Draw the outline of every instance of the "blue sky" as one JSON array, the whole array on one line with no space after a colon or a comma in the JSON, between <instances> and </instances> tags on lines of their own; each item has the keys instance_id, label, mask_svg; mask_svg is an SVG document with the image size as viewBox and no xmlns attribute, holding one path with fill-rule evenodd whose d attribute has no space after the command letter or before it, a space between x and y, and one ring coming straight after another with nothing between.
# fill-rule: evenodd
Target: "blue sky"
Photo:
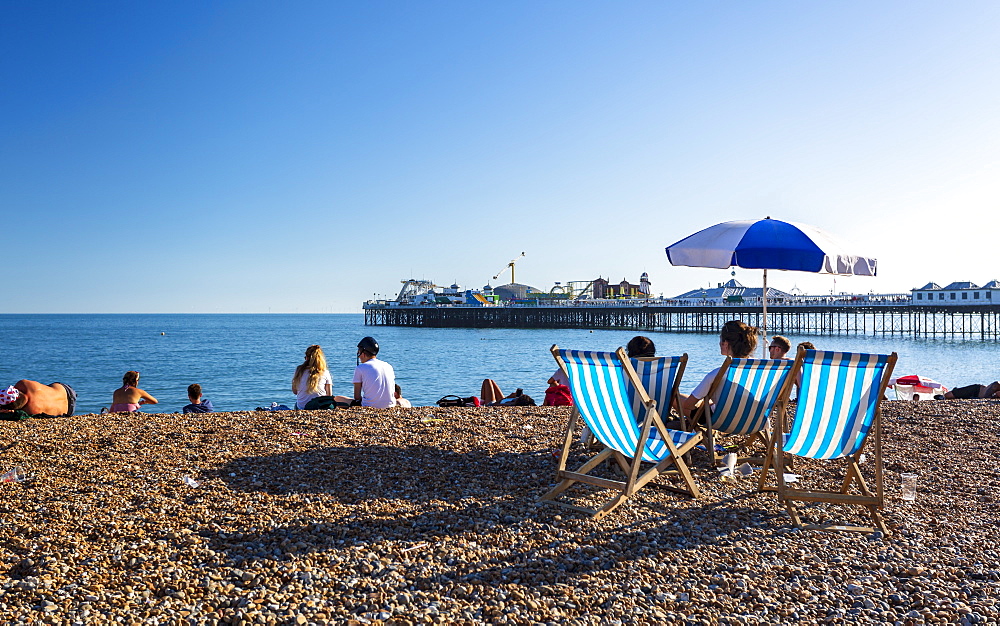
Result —
<instances>
[{"instance_id":1,"label":"blue sky","mask_svg":"<svg viewBox=\"0 0 1000 626\"><path fill-rule=\"evenodd\" d=\"M772 217L818 225L879 260L878 278L837 278L837 290L896 292L934 282L1000 278L996 251L1000 173L1000 4L984 2L702 2L16 2L0 3L0 211L7 228L5 269L19 287L0 301L0 312L352 312L374 294L393 295L407 277L481 287L523 250L516 279L547 290L556 281L650 277L655 291L669 296L729 278L729 271L670 267L662 248L702 228L725 220ZM769 285L827 294L834 286L829 276L773 272ZM736 270L739 281L757 285L760 272Z\"/></svg>"}]
</instances>

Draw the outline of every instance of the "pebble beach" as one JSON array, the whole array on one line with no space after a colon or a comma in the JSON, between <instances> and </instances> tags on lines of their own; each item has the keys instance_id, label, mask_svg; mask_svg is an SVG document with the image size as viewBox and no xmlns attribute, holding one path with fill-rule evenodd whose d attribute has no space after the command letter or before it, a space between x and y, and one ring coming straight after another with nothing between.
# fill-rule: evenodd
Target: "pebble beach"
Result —
<instances>
[{"instance_id":1,"label":"pebble beach","mask_svg":"<svg viewBox=\"0 0 1000 626\"><path fill-rule=\"evenodd\" d=\"M702 453L694 453L692 469L703 496L688 499L652 483L600 521L535 500L550 487L569 409L559 407L412 409L214 413L199 415L114 414L0 423L0 473L20 466L27 479L0 484L0 622L16 624L627 624L640 623L743 624L799 623L994 624L1000 620L1000 446L1000 401L883 402L887 535L797 530L773 494L755 492L755 479L724 483ZM816 503L803 510L810 521L867 521L855 511ZM803 463L795 466L804 483L839 480L841 468ZM916 501L900 499L900 473L919 473ZM573 460L586 452L576 443Z\"/></svg>"}]
</instances>

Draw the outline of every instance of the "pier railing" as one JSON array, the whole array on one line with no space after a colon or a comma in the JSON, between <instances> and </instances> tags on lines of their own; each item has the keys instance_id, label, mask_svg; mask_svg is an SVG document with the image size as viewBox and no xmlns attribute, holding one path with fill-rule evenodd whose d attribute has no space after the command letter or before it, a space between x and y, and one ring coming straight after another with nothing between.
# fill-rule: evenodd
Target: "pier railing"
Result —
<instances>
[{"instance_id":1,"label":"pier railing","mask_svg":"<svg viewBox=\"0 0 1000 626\"><path fill-rule=\"evenodd\" d=\"M470 306L464 305L408 306L384 302L365 303L365 325L477 328L566 328L619 329L682 332L715 333L726 320L739 319L750 325L761 327L764 321L760 304L752 302L696 305L690 304L622 300L565 304L519 304L503 306ZM767 329L770 334L804 334L888 335L923 337L957 337L995 340L1000 337L1000 304L952 305L915 304L907 302L878 300L768 303Z\"/></svg>"}]
</instances>

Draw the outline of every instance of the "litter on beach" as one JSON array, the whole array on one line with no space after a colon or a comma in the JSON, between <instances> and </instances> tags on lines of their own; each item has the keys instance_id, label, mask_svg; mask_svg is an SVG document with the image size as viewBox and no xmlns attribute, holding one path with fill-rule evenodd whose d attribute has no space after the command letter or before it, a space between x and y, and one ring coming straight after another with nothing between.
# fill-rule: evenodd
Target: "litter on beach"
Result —
<instances>
[{"instance_id":1,"label":"litter on beach","mask_svg":"<svg viewBox=\"0 0 1000 626\"><path fill-rule=\"evenodd\" d=\"M0 482L14 482L18 483L26 480L26 475L21 467L15 467L0 475Z\"/></svg>"},{"instance_id":2,"label":"litter on beach","mask_svg":"<svg viewBox=\"0 0 1000 626\"><path fill-rule=\"evenodd\" d=\"M185 476L181 479L186 485L194 488L199 487L200 483L189 476Z\"/></svg>"}]
</instances>

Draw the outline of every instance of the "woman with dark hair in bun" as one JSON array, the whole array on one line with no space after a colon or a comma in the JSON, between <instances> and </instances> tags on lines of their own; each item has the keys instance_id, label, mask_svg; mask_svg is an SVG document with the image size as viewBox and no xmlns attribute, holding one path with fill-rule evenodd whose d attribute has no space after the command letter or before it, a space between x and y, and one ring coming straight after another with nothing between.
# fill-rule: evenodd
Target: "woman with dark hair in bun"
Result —
<instances>
[{"instance_id":1,"label":"woman with dark hair in bun","mask_svg":"<svg viewBox=\"0 0 1000 626\"><path fill-rule=\"evenodd\" d=\"M723 325L720 336L719 346L721 355L737 358L745 358L750 356L756 348L758 329L747 325L740 320L730 320ZM683 411L686 415L691 415L707 394L720 368L716 368L707 374L690 395L680 394L681 404Z\"/></svg>"}]
</instances>

